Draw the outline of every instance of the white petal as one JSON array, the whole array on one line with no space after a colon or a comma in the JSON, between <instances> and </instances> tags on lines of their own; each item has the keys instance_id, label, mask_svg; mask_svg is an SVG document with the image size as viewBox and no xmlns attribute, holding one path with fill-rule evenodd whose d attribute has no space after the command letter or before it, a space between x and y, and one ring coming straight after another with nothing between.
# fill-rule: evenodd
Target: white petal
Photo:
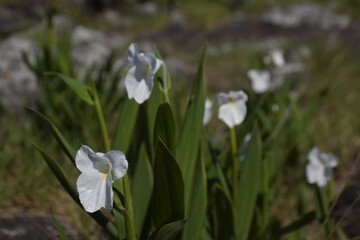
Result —
<instances>
[{"instance_id":1,"label":"white petal","mask_svg":"<svg viewBox=\"0 0 360 240\"><path fill-rule=\"evenodd\" d=\"M280 49L277 49L272 51L271 52L270 54L273 62L277 67L280 67L284 65L285 63L283 52L284 51Z\"/></svg>"},{"instance_id":2,"label":"white petal","mask_svg":"<svg viewBox=\"0 0 360 240\"><path fill-rule=\"evenodd\" d=\"M138 49L136 44L133 43L129 46L128 51L128 60L130 64L134 64L138 55L139 54Z\"/></svg>"},{"instance_id":3,"label":"white petal","mask_svg":"<svg viewBox=\"0 0 360 240\"><path fill-rule=\"evenodd\" d=\"M228 98L233 99L237 100L235 101L240 101L245 102L249 99L248 98L247 94L243 91L230 91L228 95Z\"/></svg>"},{"instance_id":4,"label":"white petal","mask_svg":"<svg viewBox=\"0 0 360 240\"><path fill-rule=\"evenodd\" d=\"M308 183L312 184L316 182L318 178L318 175L321 174L322 169L321 168L319 165L309 163L309 164L306 165L306 175Z\"/></svg>"},{"instance_id":5,"label":"white petal","mask_svg":"<svg viewBox=\"0 0 360 240\"><path fill-rule=\"evenodd\" d=\"M153 82L151 78L145 78L144 74L145 73L140 70L143 70L136 67L132 67L128 72L125 79L125 85L128 95L129 99L130 99L134 98L136 102L140 104L142 103L150 97L152 89L153 89Z\"/></svg>"},{"instance_id":6,"label":"white petal","mask_svg":"<svg viewBox=\"0 0 360 240\"><path fill-rule=\"evenodd\" d=\"M82 173L77 180L77 188L79 195L80 201L86 211L91 213L96 211L103 207L107 210L110 211L112 207L113 199L113 193L111 185L111 182L109 177L104 178L101 173Z\"/></svg>"},{"instance_id":7,"label":"white petal","mask_svg":"<svg viewBox=\"0 0 360 240\"><path fill-rule=\"evenodd\" d=\"M263 93L269 90L271 85L270 84L270 74L268 71L264 70L264 71L255 70L251 70L248 72L248 76L251 80L251 85L253 90L257 93Z\"/></svg>"},{"instance_id":8,"label":"white petal","mask_svg":"<svg viewBox=\"0 0 360 240\"><path fill-rule=\"evenodd\" d=\"M314 163L319 163L321 162L319 157L320 153L319 149L317 147L313 147L309 152L307 157L309 161L309 162Z\"/></svg>"},{"instance_id":9,"label":"white petal","mask_svg":"<svg viewBox=\"0 0 360 240\"><path fill-rule=\"evenodd\" d=\"M247 111L246 106L243 102L237 102L234 104L225 104L220 106L219 111L219 119L220 119L230 128L234 127L236 125L240 124L244 119Z\"/></svg>"},{"instance_id":10,"label":"white petal","mask_svg":"<svg viewBox=\"0 0 360 240\"><path fill-rule=\"evenodd\" d=\"M84 145L80 147L80 148L77 152L75 159L75 162L78 169L82 172L97 172L98 170L98 165L101 164L101 157L96 154L92 149L85 145Z\"/></svg>"},{"instance_id":11,"label":"white petal","mask_svg":"<svg viewBox=\"0 0 360 240\"><path fill-rule=\"evenodd\" d=\"M122 177L126 174L128 167L128 163L126 159L125 155L123 152L114 150L107 153L103 156L106 158L110 161L112 165L112 169L114 173L114 179L112 180L116 180Z\"/></svg>"},{"instance_id":12,"label":"white petal","mask_svg":"<svg viewBox=\"0 0 360 240\"><path fill-rule=\"evenodd\" d=\"M317 176L317 177L316 181L318 186L321 187L327 186L326 185L327 183L331 177L332 173L331 175L331 169L327 168L322 168L321 174L320 172Z\"/></svg>"},{"instance_id":13,"label":"white petal","mask_svg":"<svg viewBox=\"0 0 360 240\"><path fill-rule=\"evenodd\" d=\"M206 125L211 120L212 114L212 101L208 99L206 99L204 112L203 121L203 125Z\"/></svg>"}]
</instances>

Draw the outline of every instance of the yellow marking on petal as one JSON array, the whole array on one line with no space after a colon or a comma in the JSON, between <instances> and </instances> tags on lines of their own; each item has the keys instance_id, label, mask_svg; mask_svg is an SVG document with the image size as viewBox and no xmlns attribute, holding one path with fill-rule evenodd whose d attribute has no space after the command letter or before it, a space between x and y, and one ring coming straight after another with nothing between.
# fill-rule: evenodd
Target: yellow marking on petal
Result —
<instances>
[{"instance_id":1,"label":"yellow marking on petal","mask_svg":"<svg viewBox=\"0 0 360 240\"><path fill-rule=\"evenodd\" d=\"M234 102L230 102L229 104L231 107L235 107L235 103Z\"/></svg>"},{"instance_id":2,"label":"yellow marking on petal","mask_svg":"<svg viewBox=\"0 0 360 240\"><path fill-rule=\"evenodd\" d=\"M149 67L150 67L149 64L146 64L146 68L143 73L143 76L146 77L148 73Z\"/></svg>"},{"instance_id":3,"label":"yellow marking on petal","mask_svg":"<svg viewBox=\"0 0 360 240\"><path fill-rule=\"evenodd\" d=\"M107 173L103 173L101 177L104 179L106 179L108 175Z\"/></svg>"}]
</instances>

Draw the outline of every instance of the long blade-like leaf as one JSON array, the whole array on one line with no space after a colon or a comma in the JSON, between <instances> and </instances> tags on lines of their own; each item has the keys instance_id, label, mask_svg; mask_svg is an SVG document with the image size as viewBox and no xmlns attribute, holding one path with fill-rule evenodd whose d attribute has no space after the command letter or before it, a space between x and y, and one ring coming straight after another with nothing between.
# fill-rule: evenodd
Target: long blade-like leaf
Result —
<instances>
[{"instance_id":1,"label":"long blade-like leaf","mask_svg":"<svg viewBox=\"0 0 360 240\"><path fill-rule=\"evenodd\" d=\"M181 171L173 155L160 138L158 139L156 153L155 152L154 171L154 180L153 203L153 219L155 227L158 228L165 224L175 221L182 220L184 219L184 185Z\"/></svg>"},{"instance_id":2,"label":"long blade-like leaf","mask_svg":"<svg viewBox=\"0 0 360 240\"><path fill-rule=\"evenodd\" d=\"M54 216L52 209L50 212L51 214L52 220L55 226L60 238L60 240L68 240L68 239L67 235L66 235L64 230L61 225Z\"/></svg>"},{"instance_id":3,"label":"long blade-like leaf","mask_svg":"<svg viewBox=\"0 0 360 240\"><path fill-rule=\"evenodd\" d=\"M185 220L181 220L179 221L173 222L166 224L160 228L156 235L155 234L154 240L172 240L177 239L177 237L183 229L185 222Z\"/></svg>"},{"instance_id":4,"label":"long blade-like leaf","mask_svg":"<svg viewBox=\"0 0 360 240\"><path fill-rule=\"evenodd\" d=\"M112 143L112 147L113 149L117 149L126 153L128 149L131 142L133 132L136 122L139 106L134 100L126 99L122 110L122 113L118 121L117 126L116 132Z\"/></svg>"},{"instance_id":5,"label":"long blade-like leaf","mask_svg":"<svg viewBox=\"0 0 360 240\"><path fill-rule=\"evenodd\" d=\"M183 239L200 239L203 228L205 218L207 203L207 182L205 166L205 162L202 150L202 147L199 148L198 160L196 163L193 180L192 190L187 202L186 203L186 216L187 222L184 228Z\"/></svg>"},{"instance_id":6,"label":"long blade-like leaf","mask_svg":"<svg viewBox=\"0 0 360 240\"><path fill-rule=\"evenodd\" d=\"M176 131L175 122L170 105L168 103L164 103L159 106L156 117L154 131L154 141L155 143L157 138L158 138L162 139L167 148L174 154L175 154L175 135Z\"/></svg>"},{"instance_id":7,"label":"long blade-like leaf","mask_svg":"<svg viewBox=\"0 0 360 240\"><path fill-rule=\"evenodd\" d=\"M58 73L49 72L47 74L56 76L63 80L66 85L76 93L82 100L91 105L95 104L94 103L94 101L90 93L90 88L84 84L68 76Z\"/></svg>"},{"instance_id":8,"label":"long blade-like leaf","mask_svg":"<svg viewBox=\"0 0 360 240\"><path fill-rule=\"evenodd\" d=\"M255 125L249 145L248 150L246 157L242 166L242 172L238 187L235 191L236 191L236 200L234 208L235 209L234 214L235 224L236 240L247 240L249 233L254 212L256 204L256 199L260 189L261 169L261 163L262 149L260 135L257 125Z\"/></svg>"},{"instance_id":9,"label":"long blade-like leaf","mask_svg":"<svg viewBox=\"0 0 360 240\"><path fill-rule=\"evenodd\" d=\"M204 65L206 53L206 46L203 51L198 70L193 90L191 96L192 100L187 110L185 118L181 129L179 141L176 153L177 158L182 171L184 175L185 183L186 198L191 193L192 179L196 163L197 153L200 141L200 137L202 128L202 124L206 95L205 91L204 69Z\"/></svg>"},{"instance_id":10,"label":"long blade-like leaf","mask_svg":"<svg viewBox=\"0 0 360 240\"><path fill-rule=\"evenodd\" d=\"M76 153L75 149L73 148L62 134L51 120L47 117L41 113L36 110L32 108L29 107L27 108L36 114L50 126L55 137L57 141L62 148L65 153L72 162L73 163L75 163L75 161L74 157Z\"/></svg>"}]
</instances>

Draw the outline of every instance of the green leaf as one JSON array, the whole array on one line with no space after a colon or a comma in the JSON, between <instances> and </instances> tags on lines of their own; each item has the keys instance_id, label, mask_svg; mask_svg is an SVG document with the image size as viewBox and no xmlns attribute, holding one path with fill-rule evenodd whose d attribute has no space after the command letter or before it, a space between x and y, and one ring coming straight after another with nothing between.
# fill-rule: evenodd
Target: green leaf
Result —
<instances>
[{"instance_id":1,"label":"green leaf","mask_svg":"<svg viewBox=\"0 0 360 240\"><path fill-rule=\"evenodd\" d=\"M191 96L192 100L188 107L182 127L180 131L180 136L176 153L177 158L182 171L184 173L185 185L186 196L189 196L191 190L192 180L196 163L197 153L199 146L201 132L202 128L202 124L205 102L206 97L206 93L204 75L204 65L206 53L206 47L204 47L197 74L193 90Z\"/></svg>"},{"instance_id":2,"label":"green leaf","mask_svg":"<svg viewBox=\"0 0 360 240\"><path fill-rule=\"evenodd\" d=\"M344 232L342 228L338 225L336 227L336 232L339 240L349 240L349 239Z\"/></svg>"},{"instance_id":3,"label":"green leaf","mask_svg":"<svg viewBox=\"0 0 360 240\"><path fill-rule=\"evenodd\" d=\"M116 227L118 231L118 239L121 240L126 238L125 233L125 227L124 229L125 224L123 215L121 215L120 211L116 209L113 209L113 215L114 213Z\"/></svg>"},{"instance_id":4,"label":"green leaf","mask_svg":"<svg viewBox=\"0 0 360 240\"><path fill-rule=\"evenodd\" d=\"M216 240L229 240L233 239L234 233L234 225L233 214L231 205L230 201L222 189L220 185L216 184L213 191L213 204L214 224L214 231ZM239 225L236 226L239 227Z\"/></svg>"},{"instance_id":5,"label":"green leaf","mask_svg":"<svg viewBox=\"0 0 360 240\"><path fill-rule=\"evenodd\" d=\"M90 88L84 84L70 77L59 73L49 72L47 74L56 76L63 80L66 84L70 88L84 101L89 104L92 105L94 104L94 101L90 93Z\"/></svg>"},{"instance_id":6,"label":"green leaf","mask_svg":"<svg viewBox=\"0 0 360 240\"><path fill-rule=\"evenodd\" d=\"M312 211L305 214L298 219L288 225L280 230L280 234L286 234L293 231L296 231L309 224L314 220L316 219L316 215L315 211Z\"/></svg>"},{"instance_id":7,"label":"green leaf","mask_svg":"<svg viewBox=\"0 0 360 240\"><path fill-rule=\"evenodd\" d=\"M133 100L126 98L122 111L122 113L119 119L117 124L117 128L115 134L112 144L112 149L117 149L126 153L128 149L131 142L132 138L133 131L136 123L136 120L139 108L139 104L138 104Z\"/></svg>"},{"instance_id":8,"label":"green leaf","mask_svg":"<svg viewBox=\"0 0 360 240\"><path fill-rule=\"evenodd\" d=\"M175 137L176 129L174 117L170 106L169 103L164 103L159 106L156 117L154 131L154 142L153 140L154 144L158 138L162 139L167 148L174 154L175 154Z\"/></svg>"},{"instance_id":9,"label":"green leaf","mask_svg":"<svg viewBox=\"0 0 360 240\"><path fill-rule=\"evenodd\" d=\"M154 136L154 129L157 111L160 105L164 102L163 95L160 89L158 84L154 84L154 87L150 98L141 106L143 111L141 111L141 117L142 125L144 129L143 133L143 137L145 141L146 145L146 148L150 157L150 159L153 159L154 155L154 146L155 144L153 134Z\"/></svg>"},{"instance_id":10,"label":"green leaf","mask_svg":"<svg viewBox=\"0 0 360 240\"><path fill-rule=\"evenodd\" d=\"M55 160L54 160L46 153L35 144L33 144L35 148L39 151L41 155L55 176L56 176L60 183L66 191L74 200L75 201L79 203L79 199L78 196L74 182L70 180L70 179L63 170L57 163Z\"/></svg>"},{"instance_id":11,"label":"green leaf","mask_svg":"<svg viewBox=\"0 0 360 240\"><path fill-rule=\"evenodd\" d=\"M186 202L186 216L187 222L184 228L183 239L200 239L203 228L205 218L207 203L207 182L205 166L205 162L202 150L202 147L200 147L198 157L198 161L196 161L195 170L193 179L193 183L191 193L188 198Z\"/></svg>"},{"instance_id":12,"label":"green leaf","mask_svg":"<svg viewBox=\"0 0 360 240\"><path fill-rule=\"evenodd\" d=\"M143 145L140 149L140 154L135 167L135 171L132 184L132 195L133 201L134 219L136 232L137 236L141 236L145 220L150 204L151 196L153 188L153 175L151 165L146 153Z\"/></svg>"},{"instance_id":13,"label":"green leaf","mask_svg":"<svg viewBox=\"0 0 360 240\"><path fill-rule=\"evenodd\" d=\"M161 227L157 233L154 238L154 240L172 240L177 239L180 233L183 229L185 222L185 220L181 220L179 221L173 222L166 224Z\"/></svg>"},{"instance_id":14,"label":"green leaf","mask_svg":"<svg viewBox=\"0 0 360 240\"><path fill-rule=\"evenodd\" d=\"M184 216L184 185L181 171L173 155L160 138L158 139L154 164L154 179L153 204L153 219L155 227L158 228L167 223L174 222L174 221L183 220Z\"/></svg>"},{"instance_id":15,"label":"green leaf","mask_svg":"<svg viewBox=\"0 0 360 240\"><path fill-rule=\"evenodd\" d=\"M249 144L248 151L246 157L242 166L242 171L240 181L238 187L235 191L236 191L236 200L234 208L235 209L234 213L236 237L237 240L244 240L248 239L250 228L256 205L256 200L260 189L261 171L261 167L262 147L260 135L259 130L256 123L252 132L252 136Z\"/></svg>"},{"instance_id":16,"label":"green leaf","mask_svg":"<svg viewBox=\"0 0 360 240\"><path fill-rule=\"evenodd\" d=\"M73 163L75 164L75 160L74 157L76 153L75 149L72 147L62 134L51 120L47 117L41 113L34 109L30 107L27 108L37 115L47 124L51 127L53 134L64 152L72 162Z\"/></svg>"},{"instance_id":17,"label":"green leaf","mask_svg":"<svg viewBox=\"0 0 360 240\"><path fill-rule=\"evenodd\" d=\"M52 219L53 222L59 235L60 239L61 240L68 240L68 238L65 233L65 232L60 224L54 216L53 213L52 208L50 211Z\"/></svg>"}]
</instances>

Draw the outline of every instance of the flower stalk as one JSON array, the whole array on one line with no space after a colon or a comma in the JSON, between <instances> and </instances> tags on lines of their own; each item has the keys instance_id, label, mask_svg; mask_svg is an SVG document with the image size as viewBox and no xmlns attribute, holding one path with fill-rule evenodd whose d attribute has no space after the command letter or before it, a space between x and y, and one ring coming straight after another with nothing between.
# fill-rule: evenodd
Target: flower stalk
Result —
<instances>
[{"instance_id":1,"label":"flower stalk","mask_svg":"<svg viewBox=\"0 0 360 240\"><path fill-rule=\"evenodd\" d=\"M132 203L131 192L129 184L128 176L126 173L125 176L119 181L122 181L124 191L125 211L125 224L126 238L129 240L136 240L135 230L134 225L134 221ZM95 87L93 82L93 89L94 105L96 112L96 113L100 127L103 140L103 144L106 151L110 151L110 146L109 139L104 118L102 109L99 100Z\"/></svg>"},{"instance_id":2,"label":"flower stalk","mask_svg":"<svg viewBox=\"0 0 360 240\"><path fill-rule=\"evenodd\" d=\"M237 150L236 135L235 131L235 127L233 127L229 129L230 140L231 154L232 166L233 166L232 170L233 170L232 174L233 180L233 194L232 198L234 205L236 201L236 193L238 178L238 167Z\"/></svg>"}]
</instances>

